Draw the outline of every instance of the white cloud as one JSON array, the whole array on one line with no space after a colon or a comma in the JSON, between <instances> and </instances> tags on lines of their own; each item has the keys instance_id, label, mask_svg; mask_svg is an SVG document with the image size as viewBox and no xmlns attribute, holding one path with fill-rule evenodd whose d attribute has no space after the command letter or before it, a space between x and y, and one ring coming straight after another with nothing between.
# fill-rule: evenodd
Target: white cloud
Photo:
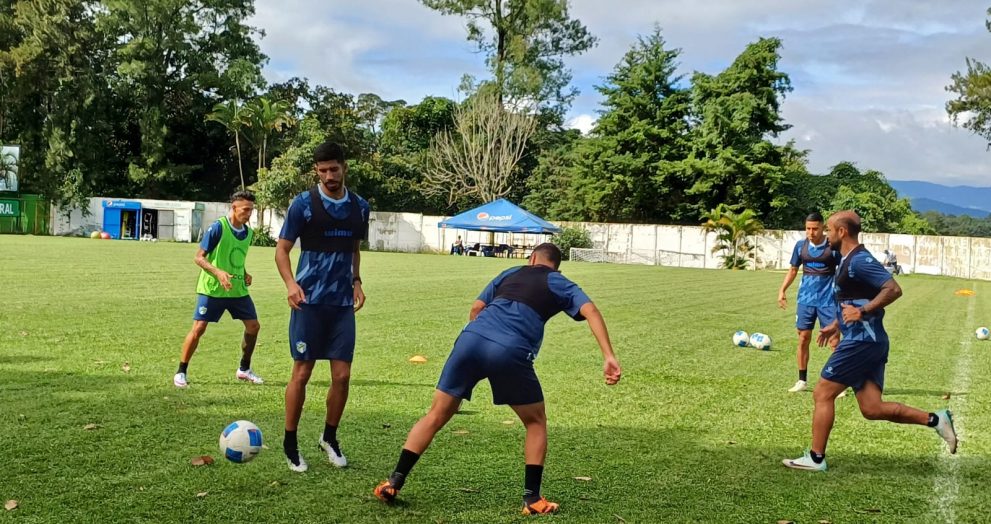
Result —
<instances>
[{"instance_id":1,"label":"white cloud","mask_svg":"<svg viewBox=\"0 0 991 524\"><path fill-rule=\"evenodd\" d=\"M581 114L569 119L565 124L565 127L571 129L578 129L583 134L588 134L594 127L597 121L597 118L588 114Z\"/></svg>"},{"instance_id":2,"label":"white cloud","mask_svg":"<svg viewBox=\"0 0 991 524\"><path fill-rule=\"evenodd\" d=\"M572 11L600 40L597 46L584 55L565 60L581 93L567 118L569 125L587 132L595 122L601 98L592 86L600 84L640 34L646 34L659 24L670 47L682 48L680 73L690 76L694 70L715 74L731 62L747 44L764 35L783 39L781 69L791 76L794 88L782 105L786 121L795 127L784 135L811 149L811 168L820 172L843 159L883 171L891 178L988 185L991 173L984 140L951 126L943 108L950 95L944 90L953 72L963 69L965 56L991 60L991 36L984 26L988 0L958 0L953 2L858 0L711 0L703 3L691 0L572 0ZM271 59L265 73L271 82L297 76L352 94L371 91L390 99L402 98L412 103L427 95L457 97L456 89L464 72L485 77L484 59L465 38L465 20L431 11L416 0L256 0L257 14L250 23L267 31L260 46Z\"/></svg>"}]
</instances>

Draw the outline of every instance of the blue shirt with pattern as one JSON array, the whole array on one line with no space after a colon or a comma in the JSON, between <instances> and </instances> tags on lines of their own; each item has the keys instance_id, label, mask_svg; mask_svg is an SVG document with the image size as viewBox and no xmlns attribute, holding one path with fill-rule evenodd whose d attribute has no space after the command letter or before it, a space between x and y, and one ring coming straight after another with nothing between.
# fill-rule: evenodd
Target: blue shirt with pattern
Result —
<instances>
[{"instance_id":1,"label":"blue shirt with pattern","mask_svg":"<svg viewBox=\"0 0 991 524\"><path fill-rule=\"evenodd\" d=\"M545 322L535 310L526 304L504 298L495 298L497 288L505 278L520 270L522 266L507 269L490 282L477 298L487 305L474 321L469 322L464 331L476 334L510 349L518 349L537 354L541 345L544 332ZM571 317L580 319L579 312L582 306L591 301L578 285L566 278L559 272L548 273L547 285L562 310Z\"/></svg>"},{"instance_id":2,"label":"blue shirt with pattern","mask_svg":"<svg viewBox=\"0 0 991 524\"><path fill-rule=\"evenodd\" d=\"M300 255L295 277L296 281L304 292L306 304L321 304L335 306L353 306L353 252L333 252L329 253L303 250ZM341 199L335 200L326 195L321 186L319 192L325 209L334 219L346 219L351 212L351 205L358 205L363 223L362 231L358 232L355 240L366 239L370 214L370 205L361 197L347 190ZM279 238L293 242L298 239L305 225L313 217L309 190L298 195L291 201Z\"/></svg>"},{"instance_id":3,"label":"blue shirt with pattern","mask_svg":"<svg viewBox=\"0 0 991 524\"><path fill-rule=\"evenodd\" d=\"M850 260L846 270L849 278L865 283L872 287L879 289L893 277L872 254L866 250L859 250L849 254ZM840 326L843 340L870 342L885 342L889 339L883 326L884 310L882 309L866 314L860 321L849 324L844 323L840 316ZM841 304L850 304L856 307L864 306L871 301L867 299L844 300ZM839 292L839 285L835 284L835 291Z\"/></svg>"},{"instance_id":4,"label":"blue shirt with pattern","mask_svg":"<svg viewBox=\"0 0 991 524\"><path fill-rule=\"evenodd\" d=\"M822 308L835 306L833 291L833 274L821 275L803 274L798 291L797 304ZM833 250L825 239L821 245L812 244L805 239L796 243L792 255L790 265L796 268L802 265L801 253L804 245L809 244L809 256L818 257L827 249ZM814 269L821 269L827 267L823 262L809 262L808 267ZM836 251L831 251L838 265L840 254Z\"/></svg>"}]
</instances>

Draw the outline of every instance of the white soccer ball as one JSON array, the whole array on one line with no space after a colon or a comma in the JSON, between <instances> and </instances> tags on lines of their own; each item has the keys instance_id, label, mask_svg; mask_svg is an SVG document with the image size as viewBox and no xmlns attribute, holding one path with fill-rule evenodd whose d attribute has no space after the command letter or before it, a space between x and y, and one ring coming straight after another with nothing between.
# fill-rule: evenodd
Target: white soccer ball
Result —
<instances>
[{"instance_id":1,"label":"white soccer ball","mask_svg":"<svg viewBox=\"0 0 991 524\"><path fill-rule=\"evenodd\" d=\"M991 330L987 327L978 327L975 333L977 339L982 340L988 340L991 336Z\"/></svg>"},{"instance_id":2,"label":"white soccer ball","mask_svg":"<svg viewBox=\"0 0 991 524\"><path fill-rule=\"evenodd\" d=\"M772 342L771 338L767 335L762 333L755 333L750 336L749 343L754 348L767 351L771 349Z\"/></svg>"},{"instance_id":3,"label":"white soccer ball","mask_svg":"<svg viewBox=\"0 0 991 524\"><path fill-rule=\"evenodd\" d=\"M733 342L735 346L742 347L747 347L749 344L750 335L745 331L739 330L734 333L733 338Z\"/></svg>"},{"instance_id":4,"label":"white soccer ball","mask_svg":"<svg viewBox=\"0 0 991 524\"><path fill-rule=\"evenodd\" d=\"M229 460L236 463L243 463L251 461L262 450L262 432L255 424L244 420L238 420L225 427L220 436L219 443L221 453Z\"/></svg>"}]
</instances>

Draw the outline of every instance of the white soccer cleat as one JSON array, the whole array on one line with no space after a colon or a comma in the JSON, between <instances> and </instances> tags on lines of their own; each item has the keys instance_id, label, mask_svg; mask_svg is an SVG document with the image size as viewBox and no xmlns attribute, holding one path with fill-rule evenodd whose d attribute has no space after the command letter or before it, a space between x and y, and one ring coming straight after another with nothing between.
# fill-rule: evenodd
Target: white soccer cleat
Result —
<instances>
[{"instance_id":1,"label":"white soccer cleat","mask_svg":"<svg viewBox=\"0 0 991 524\"><path fill-rule=\"evenodd\" d=\"M794 393L801 392L807 390L808 385L806 381L802 380L798 380L793 387L788 390L790 393Z\"/></svg>"},{"instance_id":2,"label":"white soccer cleat","mask_svg":"<svg viewBox=\"0 0 991 524\"><path fill-rule=\"evenodd\" d=\"M934 412L938 418L938 424L934 428L939 435L948 445L951 454L956 454L958 441L952 418L952 414L949 410L945 409Z\"/></svg>"},{"instance_id":3,"label":"white soccer cleat","mask_svg":"<svg viewBox=\"0 0 991 524\"><path fill-rule=\"evenodd\" d=\"M790 468L795 469L809 471L816 471L825 472L827 469L825 458L821 463L816 463L811 456L810 451L806 450L802 457L795 459L786 459L782 460L783 465Z\"/></svg>"},{"instance_id":4,"label":"white soccer cleat","mask_svg":"<svg viewBox=\"0 0 991 524\"><path fill-rule=\"evenodd\" d=\"M174 375L173 383L175 387L180 388L184 388L188 387L187 376L186 378L186 373L181 373L181 372Z\"/></svg>"},{"instance_id":5,"label":"white soccer cleat","mask_svg":"<svg viewBox=\"0 0 991 524\"><path fill-rule=\"evenodd\" d=\"M235 376L239 380L246 381L250 382L254 384L263 384L264 380L260 377L254 374L252 370L242 371L239 368Z\"/></svg>"},{"instance_id":6,"label":"white soccer cleat","mask_svg":"<svg viewBox=\"0 0 991 524\"><path fill-rule=\"evenodd\" d=\"M335 450L331 444L325 441L321 437L318 442L318 447L326 453L331 464L339 468L343 468L347 466L347 460L343 454L339 449Z\"/></svg>"},{"instance_id":7,"label":"white soccer cleat","mask_svg":"<svg viewBox=\"0 0 991 524\"><path fill-rule=\"evenodd\" d=\"M291 471L298 473L302 473L308 471L308 465L301 454L298 454L299 462L298 464L294 464L287 456L286 461L288 466Z\"/></svg>"}]
</instances>

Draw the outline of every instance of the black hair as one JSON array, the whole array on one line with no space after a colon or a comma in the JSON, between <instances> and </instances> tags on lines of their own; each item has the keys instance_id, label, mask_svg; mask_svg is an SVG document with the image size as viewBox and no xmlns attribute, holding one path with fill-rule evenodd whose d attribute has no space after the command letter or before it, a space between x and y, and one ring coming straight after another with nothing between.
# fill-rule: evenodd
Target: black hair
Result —
<instances>
[{"instance_id":1,"label":"black hair","mask_svg":"<svg viewBox=\"0 0 991 524\"><path fill-rule=\"evenodd\" d=\"M231 203L240 200L255 202L255 196L252 192L245 190L239 190L232 194L230 200Z\"/></svg>"},{"instance_id":2,"label":"black hair","mask_svg":"<svg viewBox=\"0 0 991 524\"><path fill-rule=\"evenodd\" d=\"M343 147L339 144L328 141L317 146L313 153L313 160L314 164L322 162L335 161L343 165L345 161L345 155Z\"/></svg>"},{"instance_id":3,"label":"black hair","mask_svg":"<svg viewBox=\"0 0 991 524\"><path fill-rule=\"evenodd\" d=\"M534 248L532 253L541 257L553 263L555 269L559 268L562 258L562 253L559 247L552 243L542 243Z\"/></svg>"},{"instance_id":4,"label":"black hair","mask_svg":"<svg viewBox=\"0 0 991 524\"><path fill-rule=\"evenodd\" d=\"M823 223L824 221L823 216L818 212L816 211L811 213L806 217L805 222L816 222Z\"/></svg>"}]
</instances>

